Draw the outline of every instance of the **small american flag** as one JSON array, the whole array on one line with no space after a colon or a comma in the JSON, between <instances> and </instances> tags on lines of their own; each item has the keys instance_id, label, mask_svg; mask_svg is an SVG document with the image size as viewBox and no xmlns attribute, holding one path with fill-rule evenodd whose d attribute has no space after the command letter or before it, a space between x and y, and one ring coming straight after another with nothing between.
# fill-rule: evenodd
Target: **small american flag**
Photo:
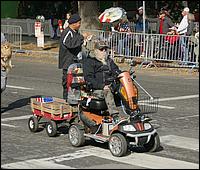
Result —
<instances>
[{"instance_id":1,"label":"small american flag","mask_svg":"<svg viewBox=\"0 0 200 170\"><path fill-rule=\"evenodd\" d=\"M37 103L38 102L45 103L53 102L53 98L51 97L40 97L36 98Z\"/></svg>"},{"instance_id":2,"label":"small american flag","mask_svg":"<svg viewBox=\"0 0 200 170\"><path fill-rule=\"evenodd\" d=\"M126 32L130 31L130 27L128 23L127 22L120 24L119 28L120 26L120 31L122 32Z\"/></svg>"},{"instance_id":3,"label":"small american flag","mask_svg":"<svg viewBox=\"0 0 200 170\"><path fill-rule=\"evenodd\" d=\"M40 102L44 102L44 98L40 97L39 97L35 99L37 100L35 101Z\"/></svg>"}]
</instances>

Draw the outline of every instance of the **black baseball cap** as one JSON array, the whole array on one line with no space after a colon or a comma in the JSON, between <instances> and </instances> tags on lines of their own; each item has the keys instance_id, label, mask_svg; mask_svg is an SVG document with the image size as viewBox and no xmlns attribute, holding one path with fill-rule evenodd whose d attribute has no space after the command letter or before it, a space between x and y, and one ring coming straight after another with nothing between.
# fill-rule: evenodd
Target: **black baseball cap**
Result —
<instances>
[{"instance_id":1,"label":"black baseball cap","mask_svg":"<svg viewBox=\"0 0 200 170\"><path fill-rule=\"evenodd\" d=\"M74 14L71 16L70 17L68 21L69 25L70 24L76 23L81 20L81 16L80 18L79 14Z\"/></svg>"}]
</instances>

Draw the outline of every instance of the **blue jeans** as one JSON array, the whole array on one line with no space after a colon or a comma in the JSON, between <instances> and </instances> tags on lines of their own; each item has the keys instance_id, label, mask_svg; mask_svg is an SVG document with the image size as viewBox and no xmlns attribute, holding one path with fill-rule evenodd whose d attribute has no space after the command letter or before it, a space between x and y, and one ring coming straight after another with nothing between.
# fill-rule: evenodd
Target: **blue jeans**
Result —
<instances>
[{"instance_id":1,"label":"blue jeans","mask_svg":"<svg viewBox=\"0 0 200 170\"><path fill-rule=\"evenodd\" d=\"M189 60L188 55L187 41L188 37L181 36L180 39L181 45L180 43L181 47L182 61L187 62L188 62L188 58Z\"/></svg>"},{"instance_id":2,"label":"blue jeans","mask_svg":"<svg viewBox=\"0 0 200 170\"><path fill-rule=\"evenodd\" d=\"M131 54L130 43L130 39L127 37L124 38L119 40L118 49L118 53L122 55L124 55L124 54L123 51L124 53L123 49L125 49L125 54L126 56L130 56Z\"/></svg>"}]
</instances>

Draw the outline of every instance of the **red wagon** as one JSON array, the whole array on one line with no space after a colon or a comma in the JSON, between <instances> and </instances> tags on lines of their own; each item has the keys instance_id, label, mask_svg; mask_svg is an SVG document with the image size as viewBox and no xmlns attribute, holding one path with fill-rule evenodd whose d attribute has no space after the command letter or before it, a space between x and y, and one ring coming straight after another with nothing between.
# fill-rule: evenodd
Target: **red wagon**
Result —
<instances>
[{"instance_id":1,"label":"red wagon","mask_svg":"<svg viewBox=\"0 0 200 170\"><path fill-rule=\"evenodd\" d=\"M28 126L31 132L37 132L39 129L39 125L45 125L46 127L46 131L48 135L48 136L52 137L57 135L57 131L59 127L64 125L65 126L70 124L76 118L78 109L77 107L73 107L68 104L64 99L57 98L55 97L51 97L52 99L52 101L48 102L43 102L42 100L38 100L38 98L31 98L31 105L32 113L33 115L29 118L28 122Z\"/></svg>"}]
</instances>

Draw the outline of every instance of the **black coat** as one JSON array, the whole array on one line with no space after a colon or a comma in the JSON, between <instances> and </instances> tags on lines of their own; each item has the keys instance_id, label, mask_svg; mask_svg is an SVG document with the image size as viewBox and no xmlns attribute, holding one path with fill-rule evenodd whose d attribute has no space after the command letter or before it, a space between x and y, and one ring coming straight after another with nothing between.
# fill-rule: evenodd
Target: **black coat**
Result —
<instances>
[{"instance_id":1,"label":"black coat","mask_svg":"<svg viewBox=\"0 0 200 170\"><path fill-rule=\"evenodd\" d=\"M69 65L70 65L77 59L77 55L81 50L84 39L84 37L78 32L73 31L70 27L68 27L62 32L60 40L59 56L59 60L58 67L60 69L68 69Z\"/></svg>"},{"instance_id":2,"label":"black coat","mask_svg":"<svg viewBox=\"0 0 200 170\"><path fill-rule=\"evenodd\" d=\"M86 83L90 83L93 89L96 90L102 90L104 86L110 84L110 78L112 78L121 73L121 71L117 65L115 64L113 60L109 58L106 60L108 64L106 65L104 65L101 61L94 57L90 55L88 56L83 58L82 62L83 66L83 73Z\"/></svg>"}]
</instances>

